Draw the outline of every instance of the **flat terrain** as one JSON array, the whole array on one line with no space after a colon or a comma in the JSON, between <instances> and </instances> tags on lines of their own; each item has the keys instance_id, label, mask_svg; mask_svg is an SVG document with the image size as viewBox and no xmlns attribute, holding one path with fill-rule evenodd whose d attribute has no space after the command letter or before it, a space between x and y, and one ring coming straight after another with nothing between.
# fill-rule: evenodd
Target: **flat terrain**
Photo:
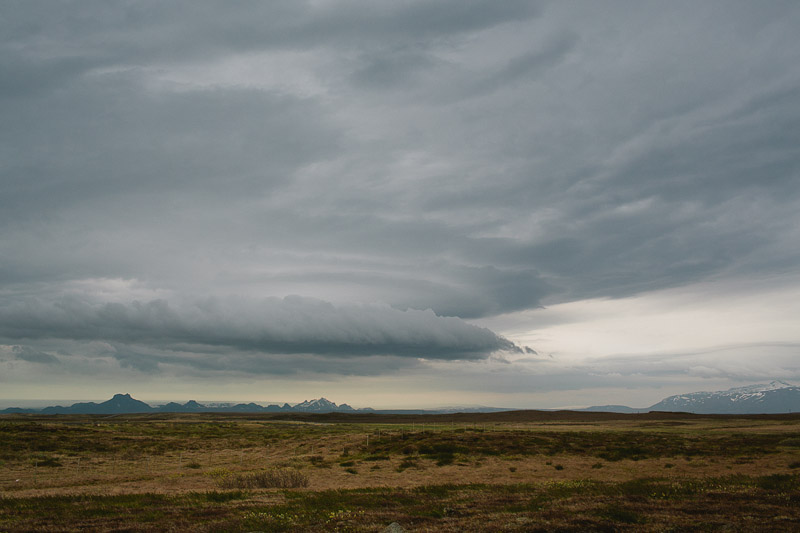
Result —
<instances>
[{"instance_id":1,"label":"flat terrain","mask_svg":"<svg viewBox=\"0 0 800 533\"><path fill-rule=\"evenodd\" d=\"M525 411L506 413L458 415L267 415L175 414L99 416L0 416L0 531L381 531L394 521L408 531L715 531L800 531L800 415L744 416L699 416L673 413L621 414Z\"/></svg>"}]
</instances>

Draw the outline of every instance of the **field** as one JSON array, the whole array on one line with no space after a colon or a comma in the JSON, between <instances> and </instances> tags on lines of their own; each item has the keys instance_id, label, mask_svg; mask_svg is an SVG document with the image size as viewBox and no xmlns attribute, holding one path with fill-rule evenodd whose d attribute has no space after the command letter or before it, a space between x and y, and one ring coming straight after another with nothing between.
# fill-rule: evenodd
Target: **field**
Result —
<instances>
[{"instance_id":1,"label":"field","mask_svg":"<svg viewBox=\"0 0 800 533\"><path fill-rule=\"evenodd\" d=\"M394 522L407 531L800 531L800 415L748 416L697 416L681 414L619 414L525 411L477 415L235 415L203 414L91 416L0 416L0 531L382 531Z\"/></svg>"}]
</instances>

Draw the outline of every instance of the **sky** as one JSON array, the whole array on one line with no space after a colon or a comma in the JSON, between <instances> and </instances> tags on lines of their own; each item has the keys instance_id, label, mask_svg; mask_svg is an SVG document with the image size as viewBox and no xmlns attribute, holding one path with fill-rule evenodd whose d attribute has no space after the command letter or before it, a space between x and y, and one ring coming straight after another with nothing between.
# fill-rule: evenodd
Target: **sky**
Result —
<instances>
[{"instance_id":1,"label":"sky","mask_svg":"<svg viewBox=\"0 0 800 533\"><path fill-rule=\"evenodd\" d=\"M0 10L0 399L103 399L124 391L143 401L205 399L292 403L322 396L358 407L407 408L462 405L545 408L614 404L646 407L668 395L779 380L800 383L800 36L800 6L796 1L552 2L468 0L209 2L8 0Z\"/></svg>"}]
</instances>

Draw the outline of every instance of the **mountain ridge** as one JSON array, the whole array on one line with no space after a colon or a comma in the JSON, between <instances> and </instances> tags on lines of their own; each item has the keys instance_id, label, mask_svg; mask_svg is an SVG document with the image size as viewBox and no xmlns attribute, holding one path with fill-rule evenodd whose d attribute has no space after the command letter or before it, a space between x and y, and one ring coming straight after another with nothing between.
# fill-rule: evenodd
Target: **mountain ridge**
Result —
<instances>
[{"instance_id":1,"label":"mountain ridge","mask_svg":"<svg viewBox=\"0 0 800 533\"><path fill-rule=\"evenodd\" d=\"M75 403L69 406L51 406L40 409L25 409L14 407L0 411L0 414L35 413L44 414L125 414L174 412L178 413L201 412L311 412L318 413L341 412L373 412L370 408L357 410L346 404L339 405L324 398L307 400L293 406L287 403L281 405L273 404L265 406L254 403L241 403L232 405L212 406L205 405L191 399L183 404L172 402L154 407L144 402L135 399L128 393L124 394L116 394L110 399L102 403L88 402Z\"/></svg>"},{"instance_id":2,"label":"mountain ridge","mask_svg":"<svg viewBox=\"0 0 800 533\"><path fill-rule=\"evenodd\" d=\"M579 410L581 411L601 411L621 413L657 411L655 412L684 412L696 414L776 414L800 411L800 387L780 380L774 380L766 384L755 384L732 388L722 391L702 391L675 395L667 397L649 407L635 408L619 405L595 406Z\"/></svg>"},{"instance_id":3,"label":"mountain ridge","mask_svg":"<svg viewBox=\"0 0 800 533\"><path fill-rule=\"evenodd\" d=\"M362 408L356 409L345 403L339 405L323 397L304 401L294 405L286 403L282 405L272 404L265 406L251 402L228 405L204 405L194 400L183 403L172 402L154 407L133 397L128 393L114 395L111 399L101 403L89 402L75 403L69 406L51 406L40 409L27 409L16 407L0 410L0 414L110 414L161 413L197 413L201 412L234 413L362 413L389 414L439 414L462 413L486 413L519 410L511 408L479 407L453 407L434 409L382 409ZM703 391L669 396L647 408L634 408L622 405L593 406L573 411L596 412L633 413L654 411L659 412L684 412L698 414L775 414L800 411L800 388L779 379L766 384L755 384L713 392Z\"/></svg>"},{"instance_id":4,"label":"mountain ridge","mask_svg":"<svg viewBox=\"0 0 800 533\"><path fill-rule=\"evenodd\" d=\"M700 414L750 414L761 413L770 414L800 411L800 387L779 380L775 380L767 384L759 384L733 388L723 391L706 391L670 396L651 406L648 410L657 411L682 411Z\"/></svg>"},{"instance_id":5,"label":"mountain ridge","mask_svg":"<svg viewBox=\"0 0 800 533\"><path fill-rule=\"evenodd\" d=\"M396 414L438 414L458 412L493 412L511 410L507 409L487 407L479 408L412 409L378 410L367 408L356 409L345 403L339 405L323 397L304 401L294 405L286 403L282 405L272 404L265 406L251 402L229 405L204 405L192 399L184 403L171 402L155 407L135 399L129 393L115 394L111 399L101 403L89 402L75 403L69 406L51 406L40 409L27 409L16 407L0 410L0 414L44 414L49 415L72 414L110 414L167 413L198 413L202 412L219 413L357 413Z\"/></svg>"}]
</instances>

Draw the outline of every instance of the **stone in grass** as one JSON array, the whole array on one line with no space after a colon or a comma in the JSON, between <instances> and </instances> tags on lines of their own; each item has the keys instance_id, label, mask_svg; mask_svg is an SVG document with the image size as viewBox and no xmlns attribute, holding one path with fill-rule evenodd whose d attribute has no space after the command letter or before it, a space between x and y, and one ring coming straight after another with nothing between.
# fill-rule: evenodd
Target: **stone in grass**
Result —
<instances>
[{"instance_id":1,"label":"stone in grass","mask_svg":"<svg viewBox=\"0 0 800 533\"><path fill-rule=\"evenodd\" d=\"M400 526L397 522L393 522L383 530L383 533L405 533L405 529Z\"/></svg>"}]
</instances>

